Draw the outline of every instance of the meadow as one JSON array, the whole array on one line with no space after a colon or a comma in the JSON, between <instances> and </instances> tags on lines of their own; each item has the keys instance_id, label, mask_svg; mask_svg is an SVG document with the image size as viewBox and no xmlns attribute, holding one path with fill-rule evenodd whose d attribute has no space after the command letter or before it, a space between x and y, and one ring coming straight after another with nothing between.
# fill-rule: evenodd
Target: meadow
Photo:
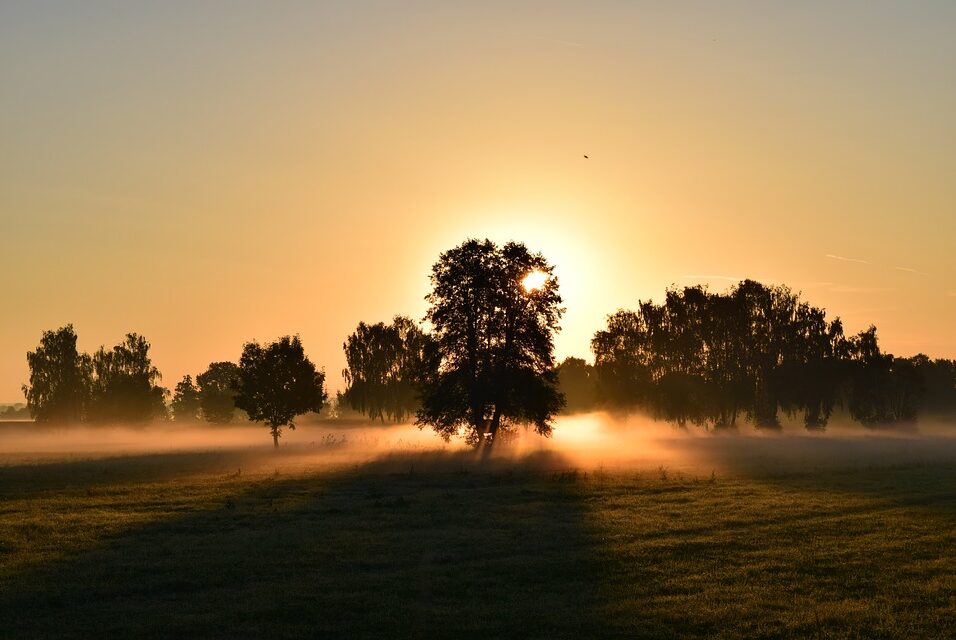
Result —
<instances>
[{"instance_id":1,"label":"meadow","mask_svg":"<svg viewBox=\"0 0 956 640\"><path fill-rule=\"evenodd\" d=\"M596 422L570 421L551 440L519 443L487 460L413 430L301 428L275 453L265 429L244 426L201 437L109 431L84 450L69 448L69 433L51 432L23 440L0 431L0 632L4 638L70 637L363 637L940 638L956 637L956 441L945 437L842 436L690 437L669 430L617 430Z\"/></svg>"}]
</instances>

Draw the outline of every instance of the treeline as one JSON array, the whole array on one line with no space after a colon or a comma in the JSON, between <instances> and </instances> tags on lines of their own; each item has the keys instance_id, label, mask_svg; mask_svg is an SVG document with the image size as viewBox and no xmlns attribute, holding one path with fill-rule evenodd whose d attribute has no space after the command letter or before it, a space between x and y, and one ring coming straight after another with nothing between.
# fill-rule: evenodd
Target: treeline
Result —
<instances>
[{"instance_id":1,"label":"treeline","mask_svg":"<svg viewBox=\"0 0 956 640\"><path fill-rule=\"evenodd\" d=\"M548 434L557 411L639 410L681 426L695 425L712 430L732 429L745 422L764 429L779 429L783 415L802 420L808 430L823 429L837 409L868 426L912 424L921 413L956 413L956 362L894 356L880 350L875 327L847 336L839 319L828 320L825 311L806 302L788 288L746 280L719 294L700 286L668 290L662 303L641 302L636 309L615 312L592 338L593 365L573 357L556 366L552 341L563 310L551 264L521 244L471 240L442 254L432 269L427 331L408 317L396 316L390 323L360 324L343 343L346 388L332 401L332 414L354 411L375 421L403 422L413 417L420 426L431 426L443 437L462 435L475 444L490 442L521 424L531 424L539 433ZM306 358L298 337L285 337L271 344L246 343L238 362L213 362L197 376L186 375L169 394L150 358L148 340L133 332L111 349L101 348L91 355L77 351L73 326L45 332L36 350L27 354L31 382L24 387L28 407L36 422L140 423L155 419L228 424L239 412L270 427L276 446L282 428L299 415L327 407L323 373Z\"/></svg>"},{"instance_id":2,"label":"treeline","mask_svg":"<svg viewBox=\"0 0 956 640\"><path fill-rule=\"evenodd\" d=\"M212 363L206 372L197 376L198 387L188 374L177 386L171 403L168 407L169 391L158 384L163 378L149 356L150 344L143 336L130 332L121 343L108 350L102 346L92 355L78 351L76 334L72 324L57 330L44 332L37 350L27 353L31 382L23 387L29 409L37 422L58 423L141 423L159 419L166 420L194 421L200 419L215 423L225 423L231 420L235 410L235 386L238 380L238 366L230 362Z\"/></svg>"},{"instance_id":3,"label":"treeline","mask_svg":"<svg viewBox=\"0 0 956 640\"><path fill-rule=\"evenodd\" d=\"M668 290L663 303L641 302L636 310L621 310L609 317L606 328L597 332L592 340L593 366L579 359L567 359L558 369L569 410L583 411L598 408L621 410L639 409L682 426L691 424L717 430L748 422L759 428L779 428L782 414L801 418L807 429L823 429L835 410L842 407L852 419L869 426L913 423L921 412L956 413L956 362L930 359L924 355L901 359L880 350L875 327L847 337L839 318L828 321L824 310L809 304L785 286L769 286L746 279L724 293L713 293L699 286Z\"/></svg>"},{"instance_id":4,"label":"treeline","mask_svg":"<svg viewBox=\"0 0 956 640\"><path fill-rule=\"evenodd\" d=\"M414 415L417 425L433 427L444 439L460 434L473 444L492 443L501 434L512 433L517 424L531 424L541 434L550 434L553 418L562 405L553 353L553 337L563 310L553 269L540 253L531 253L523 244L512 242L499 246L488 240L470 240L442 254L432 269L428 333L413 320L397 315L390 324L360 324L343 345L347 366L343 373L347 388L335 400L334 412L357 411L374 420L401 422ZM286 337L268 345L247 343L238 362L213 362L202 375L184 377L175 387L171 399L149 357L149 342L134 333L110 351L101 348L94 356L78 353L73 326L45 332L36 350L29 353L30 383L23 386L30 411L37 422L111 422L138 423L154 420L229 422L237 409L270 427L276 447L283 426L294 428L294 417L326 406L324 375L305 356L298 338Z\"/></svg>"},{"instance_id":5,"label":"treeline","mask_svg":"<svg viewBox=\"0 0 956 640\"><path fill-rule=\"evenodd\" d=\"M21 403L14 405L0 405L0 421L14 421L27 420L31 417L29 409L26 404Z\"/></svg>"},{"instance_id":6,"label":"treeline","mask_svg":"<svg viewBox=\"0 0 956 640\"><path fill-rule=\"evenodd\" d=\"M37 350L27 353L31 381L23 387L30 413L37 423L109 423L140 424L159 419L194 422L200 418L212 423L229 423L237 409L242 410L251 420L264 423L270 428L276 447L283 427L295 428L293 418L308 412L321 410L327 399L324 387L325 374L317 369L305 355L299 338L287 336L267 345L252 342L245 344L238 364L230 362L214 362L194 381L188 374L176 386L171 403L167 406L168 390L158 384L162 376L150 360L150 343L136 333L127 334L125 340L109 350L102 347L91 356L77 350L77 336L71 324L57 330L44 332Z\"/></svg>"},{"instance_id":7,"label":"treeline","mask_svg":"<svg viewBox=\"0 0 956 640\"><path fill-rule=\"evenodd\" d=\"M152 364L149 354L150 343L143 337L134 333L127 334L123 341L110 349L101 346L93 355L77 351L77 336L71 324L58 330L45 332L37 349L27 354L31 382L23 388L31 414L36 421L55 423L91 422L95 423L122 422L136 423L167 417L166 390L157 384L162 375Z\"/></svg>"}]
</instances>

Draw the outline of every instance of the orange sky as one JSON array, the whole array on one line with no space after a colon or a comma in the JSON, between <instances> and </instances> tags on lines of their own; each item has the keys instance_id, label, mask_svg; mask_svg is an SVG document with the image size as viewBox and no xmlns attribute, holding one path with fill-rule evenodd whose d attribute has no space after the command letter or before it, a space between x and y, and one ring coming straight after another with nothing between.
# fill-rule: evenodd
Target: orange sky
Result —
<instances>
[{"instance_id":1,"label":"orange sky","mask_svg":"<svg viewBox=\"0 0 956 640\"><path fill-rule=\"evenodd\" d=\"M201 3L4 4L0 8L0 201L3 312L0 316L0 401L21 401L20 385L28 379L25 355L45 330L74 322L83 350L114 344L129 330L147 335L167 386L217 360L238 358L243 341L299 332L312 359L329 372L332 389L340 387L341 343L358 322L423 315L428 271L439 252L470 236L523 240L557 264L567 308L558 355L588 355L588 341L608 313L644 298L660 299L667 285L707 282L719 290L742 276L789 284L845 321L849 332L876 323L884 347L896 353L956 357L956 81L956 6L952 3L553 3Z\"/></svg>"}]
</instances>

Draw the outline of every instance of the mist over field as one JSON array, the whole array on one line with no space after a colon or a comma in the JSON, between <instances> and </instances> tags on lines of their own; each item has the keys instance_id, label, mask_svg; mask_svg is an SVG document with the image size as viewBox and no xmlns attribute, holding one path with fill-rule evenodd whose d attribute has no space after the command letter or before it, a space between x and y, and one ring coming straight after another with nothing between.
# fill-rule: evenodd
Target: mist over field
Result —
<instances>
[{"instance_id":1,"label":"mist over field","mask_svg":"<svg viewBox=\"0 0 956 640\"><path fill-rule=\"evenodd\" d=\"M523 428L491 454L495 465L517 464L544 469L606 470L620 472L662 469L697 474L755 471L801 471L823 467L886 466L956 460L956 440L952 423L929 421L918 430L874 432L849 421L835 421L825 433L808 433L798 427L771 433L748 429L716 435L696 428L683 429L640 415L624 416L597 412L557 417L552 437L545 437ZM488 461L457 438L446 442L432 431L409 424L385 424L350 420L345 427L332 421L305 423L283 434L281 449L274 452L265 429L255 424L224 425L165 423L131 426L42 426L29 423L0 423L0 465L43 463L63 460L179 453L221 454L222 460L246 460L247 469L294 467L319 471L415 455L423 465L466 464L478 466Z\"/></svg>"},{"instance_id":2,"label":"mist over field","mask_svg":"<svg viewBox=\"0 0 956 640\"><path fill-rule=\"evenodd\" d=\"M808 433L799 426L770 434L749 429L716 435L637 417L593 413L558 417L550 439L525 429L487 453L411 425L301 423L295 431L285 430L278 450L262 425L47 426L0 423L0 614L11 637L86 638L88 630L119 637L297 637L314 632L327 637L415 637L423 630L462 630L467 636L565 638L857 637L857 629L877 630L884 637L951 637L956 579L956 437L908 432L880 433L836 421L823 433Z\"/></svg>"}]
</instances>

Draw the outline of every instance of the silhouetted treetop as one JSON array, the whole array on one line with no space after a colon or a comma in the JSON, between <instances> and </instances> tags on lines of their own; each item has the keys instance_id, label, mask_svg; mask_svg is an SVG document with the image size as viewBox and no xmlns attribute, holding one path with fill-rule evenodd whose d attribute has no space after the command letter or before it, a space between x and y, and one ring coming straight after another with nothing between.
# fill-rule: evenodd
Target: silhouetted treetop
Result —
<instances>
[{"instance_id":1,"label":"silhouetted treetop","mask_svg":"<svg viewBox=\"0 0 956 640\"><path fill-rule=\"evenodd\" d=\"M372 419L402 421L415 412L420 405L421 386L435 366L436 352L434 341L409 318L396 316L390 325L381 322L371 325L361 322L354 333L348 337L343 345L347 364L342 374L347 386L343 398L349 407L365 414Z\"/></svg>"},{"instance_id":2,"label":"silhouetted treetop","mask_svg":"<svg viewBox=\"0 0 956 640\"><path fill-rule=\"evenodd\" d=\"M540 434L550 434L553 416L564 402L556 386L553 338L563 311L553 268L540 253L531 253L523 243L509 242L500 247L489 240L470 240L441 254L431 271L432 292L426 298L430 306L426 318L431 323L439 357L437 372L425 385L418 423L431 426L446 439L464 429L464 435L473 443L493 442L502 426L509 427L519 423L531 423ZM530 273L539 275L540 284L532 288L523 284Z\"/></svg>"},{"instance_id":3,"label":"silhouetted treetop","mask_svg":"<svg viewBox=\"0 0 956 640\"><path fill-rule=\"evenodd\" d=\"M123 341L109 350L102 347L92 356L92 373L91 396L88 416L90 420L100 422L145 422L157 417L166 418L165 398L168 391L157 384L161 379L161 374L153 365L149 355L150 344L144 337L130 332Z\"/></svg>"},{"instance_id":4,"label":"silhouetted treetop","mask_svg":"<svg viewBox=\"0 0 956 640\"><path fill-rule=\"evenodd\" d=\"M171 405L173 419L178 422L190 422L198 420L201 406L199 392L190 375L186 375L175 387Z\"/></svg>"},{"instance_id":5,"label":"silhouetted treetop","mask_svg":"<svg viewBox=\"0 0 956 640\"><path fill-rule=\"evenodd\" d=\"M874 328L848 339L839 318L828 322L825 311L800 300L789 288L744 280L723 294L712 293L700 286L668 290L663 303L641 302L636 311L619 311L608 318L607 328L596 333L592 341L600 397L609 406L642 406L658 416L681 425L691 423L718 429L736 426L742 414L759 428L778 428L778 411L802 415L808 429L824 428L835 406L845 399L854 418L869 424L912 420L919 385L906 366L879 351Z\"/></svg>"},{"instance_id":6,"label":"silhouetted treetop","mask_svg":"<svg viewBox=\"0 0 956 640\"><path fill-rule=\"evenodd\" d=\"M30 413L37 422L52 423L79 422L85 415L85 410L89 401L91 366L89 355L79 353L76 346L77 336L71 324L54 331L45 331L36 350L27 353L27 360L30 371L30 384L22 386Z\"/></svg>"},{"instance_id":7,"label":"silhouetted treetop","mask_svg":"<svg viewBox=\"0 0 956 640\"><path fill-rule=\"evenodd\" d=\"M245 344L240 361L235 405L246 412L253 421L264 422L270 429L276 449L283 426L295 430L294 417L312 411L319 413L327 398L324 386L325 373L317 370L313 364L305 355L299 336L286 336L265 346L252 342Z\"/></svg>"},{"instance_id":8,"label":"silhouetted treetop","mask_svg":"<svg viewBox=\"0 0 956 640\"><path fill-rule=\"evenodd\" d=\"M196 380L199 393L199 398L203 416L206 421L219 424L225 424L231 421L235 412L236 405L234 400L238 383L239 369L235 363L229 362L212 362L206 371L198 376Z\"/></svg>"},{"instance_id":9,"label":"silhouetted treetop","mask_svg":"<svg viewBox=\"0 0 956 640\"><path fill-rule=\"evenodd\" d=\"M597 380L594 368L583 359L575 357L568 357L557 368L559 388L565 399L565 410L570 413L591 411L597 407Z\"/></svg>"}]
</instances>

